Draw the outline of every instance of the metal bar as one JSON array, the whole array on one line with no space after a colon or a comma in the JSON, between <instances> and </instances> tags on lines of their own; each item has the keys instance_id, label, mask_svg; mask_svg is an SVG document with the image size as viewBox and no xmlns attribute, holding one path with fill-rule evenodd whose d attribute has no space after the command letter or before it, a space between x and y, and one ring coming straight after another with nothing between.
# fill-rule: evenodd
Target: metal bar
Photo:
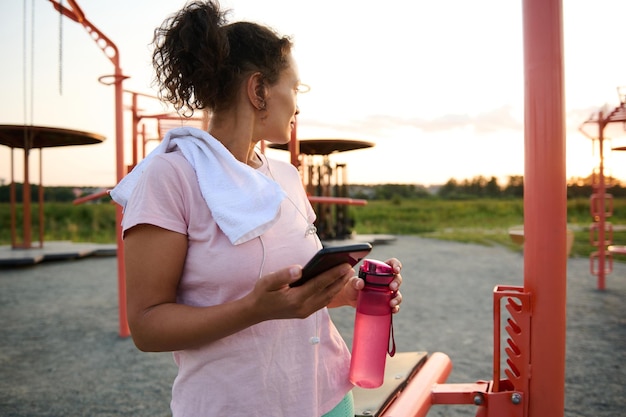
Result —
<instances>
[{"instance_id":1,"label":"metal bar","mask_svg":"<svg viewBox=\"0 0 626 417\"><path fill-rule=\"evenodd\" d=\"M290 152L290 160L291 164L298 168L300 167L300 162L299 158L300 154L300 146L299 141L297 137L297 118L296 122L292 131L290 141L288 145L288 148Z\"/></svg>"},{"instance_id":2,"label":"metal bar","mask_svg":"<svg viewBox=\"0 0 626 417\"><path fill-rule=\"evenodd\" d=\"M31 192L29 174L29 164L30 144L24 148L24 172L23 193L22 197L23 201L23 234L22 247L27 249L31 248L31 223L32 219L31 206ZM31 135L29 131L28 135Z\"/></svg>"},{"instance_id":3,"label":"metal bar","mask_svg":"<svg viewBox=\"0 0 626 417\"><path fill-rule=\"evenodd\" d=\"M11 156L10 161L11 171L10 194L10 207L11 229L11 240L12 248L16 248L17 244L16 217L16 187L14 175L14 170L15 166L14 161L14 149L15 148L11 147Z\"/></svg>"},{"instance_id":4,"label":"metal bar","mask_svg":"<svg viewBox=\"0 0 626 417\"><path fill-rule=\"evenodd\" d=\"M83 204L83 203L101 198L107 195L108 195L108 190L104 190L104 191L97 192L86 196L74 199L72 202L75 205Z\"/></svg>"},{"instance_id":5,"label":"metal bar","mask_svg":"<svg viewBox=\"0 0 626 417\"><path fill-rule=\"evenodd\" d=\"M113 82L115 90L116 161L116 170L117 182L121 181L126 173L124 164L123 121L123 88L122 84L125 78L120 67L119 51L116 45L87 19L75 0L68 0L71 10L65 7L54 0L49 0L55 8L66 16L79 23L84 27L98 46L115 67ZM117 255L119 319L119 337L130 337L130 330L127 322L126 299L126 281L125 276L123 242L121 230L122 209L118 204L116 211Z\"/></svg>"},{"instance_id":6,"label":"metal bar","mask_svg":"<svg viewBox=\"0 0 626 417\"><path fill-rule=\"evenodd\" d=\"M117 251L118 290L119 330L119 337L130 337L130 331L127 317L126 296L126 277L124 263L125 262L123 240L121 225L123 214L121 205L116 205L116 229ZM115 60L112 60L115 66L115 112L116 134L116 171L118 184L122 180L126 173L124 161L123 101L123 88L122 83L125 78L120 67L118 56L116 48Z\"/></svg>"},{"instance_id":7,"label":"metal bar","mask_svg":"<svg viewBox=\"0 0 626 417\"><path fill-rule=\"evenodd\" d=\"M606 219L605 206L605 200L606 190L604 172L604 133L605 123L598 123L599 135L598 141L599 143L599 159L598 184L597 195L598 193L598 210L595 221L597 222L598 230L598 241L597 256L598 260L597 281L597 286L599 290L605 290L606 273L605 262L606 264L605 235L605 223ZM601 112L599 117L603 117L602 112Z\"/></svg>"},{"instance_id":8,"label":"metal bar","mask_svg":"<svg viewBox=\"0 0 626 417\"><path fill-rule=\"evenodd\" d=\"M367 200L360 199L356 199L344 197L317 196L308 196L309 201L313 204L314 203L328 204L347 205L356 205L360 206L367 205Z\"/></svg>"},{"instance_id":9,"label":"metal bar","mask_svg":"<svg viewBox=\"0 0 626 417\"><path fill-rule=\"evenodd\" d=\"M626 245L611 245L606 249L611 253L619 254L623 255L626 255Z\"/></svg>"},{"instance_id":10,"label":"metal bar","mask_svg":"<svg viewBox=\"0 0 626 417\"><path fill-rule=\"evenodd\" d=\"M39 180L38 197L39 205L38 209L39 221L39 248L43 248L44 236L44 199L43 176L42 172L43 170L43 148L39 148Z\"/></svg>"},{"instance_id":11,"label":"metal bar","mask_svg":"<svg viewBox=\"0 0 626 417\"><path fill-rule=\"evenodd\" d=\"M141 134L142 139L141 144L142 142L141 158L145 158L146 156L146 145L148 141L147 138L147 134L146 127L145 123L142 123Z\"/></svg>"},{"instance_id":12,"label":"metal bar","mask_svg":"<svg viewBox=\"0 0 626 417\"><path fill-rule=\"evenodd\" d=\"M547 416L562 417L564 412L566 293L566 194L563 52L562 0L523 0L525 100L525 150L524 211L525 215L524 282L525 291L533 296L530 357L532 362L532 376L529 386L529 404L528 415L534 417Z\"/></svg>"},{"instance_id":13,"label":"metal bar","mask_svg":"<svg viewBox=\"0 0 626 417\"><path fill-rule=\"evenodd\" d=\"M493 391L498 392L500 391L501 365L501 298L496 295L502 289L498 286L494 287L493 308L493 333L494 331L493 341L494 345L493 350Z\"/></svg>"},{"instance_id":14,"label":"metal bar","mask_svg":"<svg viewBox=\"0 0 626 417\"><path fill-rule=\"evenodd\" d=\"M480 381L475 383L436 384L431 388L432 398L432 404L437 404L442 405L447 404L449 405L454 404L458 405L469 404L479 405L483 404L488 393L490 383L486 381Z\"/></svg>"},{"instance_id":15,"label":"metal bar","mask_svg":"<svg viewBox=\"0 0 626 417\"><path fill-rule=\"evenodd\" d=\"M138 124L139 122L137 106L138 106L137 101L137 95L132 93L132 127L131 125L132 133L132 158L131 169L135 167L138 163Z\"/></svg>"},{"instance_id":16,"label":"metal bar","mask_svg":"<svg viewBox=\"0 0 626 417\"><path fill-rule=\"evenodd\" d=\"M433 403L432 389L435 384L443 383L447 378L451 372L452 366L451 359L445 354L440 352L436 352L428 358L426 362L416 375L410 380L400 396L382 413L380 417L425 417Z\"/></svg>"}]
</instances>

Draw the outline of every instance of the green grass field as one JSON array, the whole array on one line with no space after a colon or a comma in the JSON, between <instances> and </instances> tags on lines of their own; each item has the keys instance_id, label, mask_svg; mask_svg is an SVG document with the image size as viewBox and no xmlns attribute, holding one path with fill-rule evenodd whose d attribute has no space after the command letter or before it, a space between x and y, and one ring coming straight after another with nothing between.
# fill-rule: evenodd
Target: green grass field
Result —
<instances>
[{"instance_id":1,"label":"green grass field","mask_svg":"<svg viewBox=\"0 0 626 417\"><path fill-rule=\"evenodd\" d=\"M463 201L456 201L436 199L421 199L399 200L370 200L366 206L350 207L349 213L355 220L354 231L358 234L379 234L416 235L431 238L476 243L486 245L502 245L515 250L521 250L520 246L513 243L508 234L509 227L523 224L523 201L519 199L478 199ZM115 205L106 203L101 204L73 205L69 203L46 203L44 217L45 240L68 240L76 242L115 243ZM596 249L590 244L589 229L592 220L589 210L589 199L568 200L568 225L574 232L575 238L571 256L587 256ZM626 199L613 199L613 217L608 219L618 230L613 233L613 242L626 245ZM11 244L9 204L3 202L0 206L0 244ZM33 242L38 240L37 204L33 208ZM22 224L21 207L17 209L16 217L18 226ZM619 260L626 260L623 256L615 258ZM21 227L17 234L21 237Z\"/></svg>"},{"instance_id":2,"label":"green grass field","mask_svg":"<svg viewBox=\"0 0 626 417\"><path fill-rule=\"evenodd\" d=\"M57 240L66 240L76 242L111 243L116 242L115 208L114 204L96 204L74 205L70 203L44 203L44 241ZM11 222L10 205L6 203L0 203L0 244L10 244L11 240L10 227ZM39 241L38 231L39 229L38 204L32 204L32 241ZM22 222L22 208L19 204L16 211L17 236L21 237L23 233L21 228Z\"/></svg>"},{"instance_id":3,"label":"green grass field","mask_svg":"<svg viewBox=\"0 0 626 417\"><path fill-rule=\"evenodd\" d=\"M508 232L509 228L523 224L523 200L483 199L464 201L432 200L404 200L397 204L386 201L371 201L366 206L352 208L351 212L355 219L355 229L357 233L374 233L418 235L426 237L487 245L501 245L521 252L521 247L512 241ZM568 226L574 233L574 244L571 252L571 256L587 256L596 249L590 242L589 226L592 222L588 199L568 200L567 209L568 213L567 218ZM615 199L613 207L614 213L608 220L616 226L626 227L626 199ZM619 244L626 244L626 230L613 232L613 241Z\"/></svg>"}]
</instances>

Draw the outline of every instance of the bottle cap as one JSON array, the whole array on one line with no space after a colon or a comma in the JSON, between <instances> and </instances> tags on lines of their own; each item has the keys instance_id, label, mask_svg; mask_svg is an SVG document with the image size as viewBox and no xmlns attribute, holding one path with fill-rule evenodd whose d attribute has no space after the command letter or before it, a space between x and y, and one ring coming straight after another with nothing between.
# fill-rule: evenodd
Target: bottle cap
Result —
<instances>
[{"instance_id":1,"label":"bottle cap","mask_svg":"<svg viewBox=\"0 0 626 417\"><path fill-rule=\"evenodd\" d=\"M370 259L364 259L359 270L359 277L365 280L367 284L382 285L388 285L393 279L393 270L391 266L383 262Z\"/></svg>"}]
</instances>

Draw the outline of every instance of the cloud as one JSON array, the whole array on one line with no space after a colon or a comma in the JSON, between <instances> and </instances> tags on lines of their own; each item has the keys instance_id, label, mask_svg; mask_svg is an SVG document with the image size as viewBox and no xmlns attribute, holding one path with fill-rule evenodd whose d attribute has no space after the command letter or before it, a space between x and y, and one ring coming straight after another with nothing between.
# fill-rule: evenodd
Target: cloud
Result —
<instances>
[{"instance_id":1,"label":"cloud","mask_svg":"<svg viewBox=\"0 0 626 417\"><path fill-rule=\"evenodd\" d=\"M505 105L489 111L473 114L466 113L446 114L432 118L412 117L405 117L390 115L372 115L361 118L354 118L345 122L333 120L332 121L302 118L302 124L312 128L331 129L343 132L366 132L370 135L383 135L391 131L400 130L415 129L425 133L438 133L458 130L473 129L476 134L491 134L506 131L523 131L523 123L521 115L516 113L511 105Z\"/></svg>"},{"instance_id":2,"label":"cloud","mask_svg":"<svg viewBox=\"0 0 626 417\"><path fill-rule=\"evenodd\" d=\"M476 137L505 133L524 133L524 117L522 109L517 109L510 105L504 105L497 108L475 114L465 113L450 113L430 118L416 117L406 117L391 115L377 114L344 120L311 118L301 117L301 126L315 130L323 130L339 134L358 135L362 137L375 137L386 136L393 132L415 130L426 134L451 132L461 130L472 131ZM578 132L582 124L588 120L597 118L599 107L590 106L582 108L576 108L567 111L565 116L566 130ZM624 131L622 124L613 122L606 130L614 137ZM585 130L595 135L597 131L596 124L591 123ZM615 107L607 106L605 111L611 112Z\"/></svg>"}]
</instances>

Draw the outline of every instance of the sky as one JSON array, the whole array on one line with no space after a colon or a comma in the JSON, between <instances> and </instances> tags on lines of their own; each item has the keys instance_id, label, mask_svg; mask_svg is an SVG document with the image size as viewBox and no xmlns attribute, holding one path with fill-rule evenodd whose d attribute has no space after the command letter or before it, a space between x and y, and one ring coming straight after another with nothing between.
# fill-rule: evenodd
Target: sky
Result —
<instances>
[{"instance_id":1,"label":"sky","mask_svg":"<svg viewBox=\"0 0 626 417\"><path fill-rule=\"evenodd\" d=\"M331 162L347 164L348 183L370 184L381 183L442 184L452 178L459 180L495 176L504 183L509 176L524 174L524 128L522 1L474 0L404 1L338 0L295 1L291 0L222 0L222 6L231 10L230 21L249 20L265 24L293 39L301 79L312 89L299 97L298 137L356 139L374 142L373 148L330 155ZM105 142L95 145L43 149L43 185L112 186L116 183L115 154L114 88L100 83L97 78L114 73L112 63L81 25L58 14L48 0L2 0L0 6L0 54L3 58L0 81L4 99L0 104L0 124L31 124L80 130L105 135ZM622 0L563 1L566 122L567 178L589 176L600 160L594 142L579 131L580 125L604 106L611 109L619 105L618 86L626 86L626 59L623 36L626 2ZM179 0L77 0L87 19L117 45L126 89L155 96L150 44L154 28L186 2ZM626 152L611 152L605 158L606 173L626 182ZM8 183L11 176L11 151L0 145L0 183ZM626 127L612 125L605 135L612 138L607 147L626 146ZM23 181L23 152L15 149L13 170L16 182ZM32 153L30 178L38 181L39 150ZM158 102L144 102L142 109L156 113L165 110ZM130 163L130 123L126 116L126 163ZM268 149L268 155L288 161L288 152ZM589 125L586 132L597 137L597 125Z\"/></svg>"}]
</instances>

